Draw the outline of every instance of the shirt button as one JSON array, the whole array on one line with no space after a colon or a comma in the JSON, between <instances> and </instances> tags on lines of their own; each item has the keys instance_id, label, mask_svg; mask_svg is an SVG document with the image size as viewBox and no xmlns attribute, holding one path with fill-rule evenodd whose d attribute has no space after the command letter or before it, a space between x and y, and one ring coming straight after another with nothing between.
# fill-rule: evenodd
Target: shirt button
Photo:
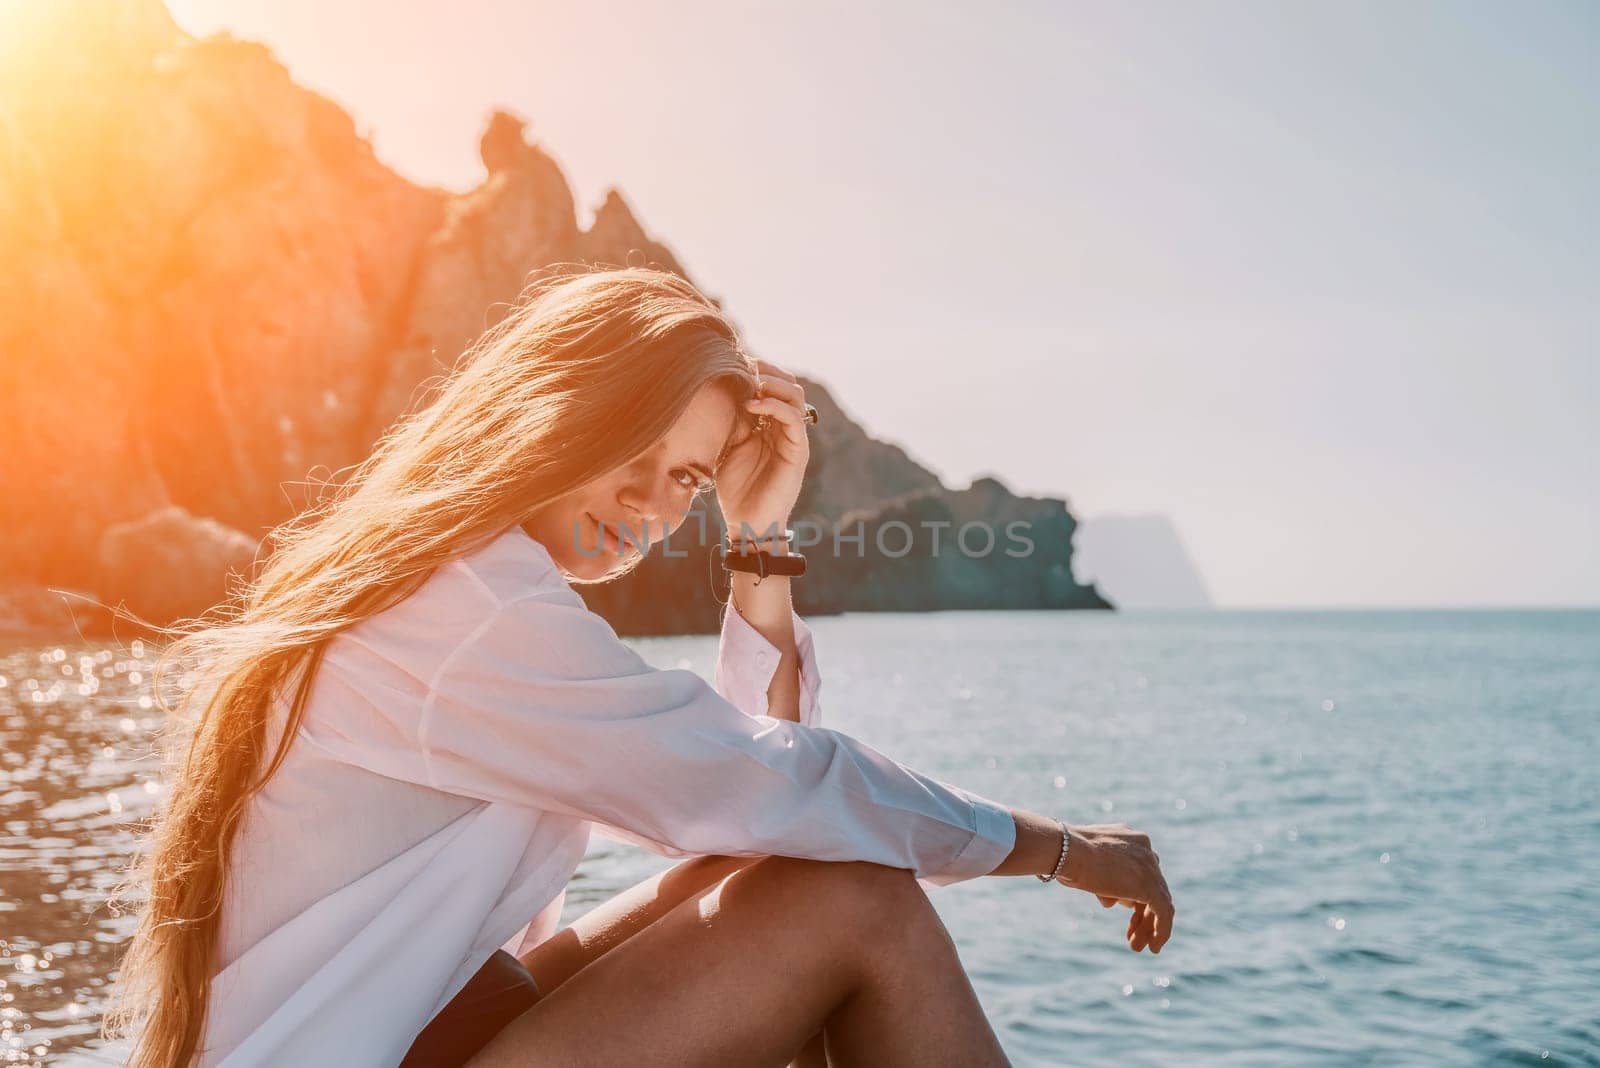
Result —
<instances>
[{"instance_id":1,"label":"shirt button","mask_svg":"<svg viewBox=\"0 0 1600 1068\"><path fill-rule=\"evenodd\" d=\"M757 665L764 667L768 664L769 654L765 652L759 652L757 655Z\"/></svg>"}]
</instances>

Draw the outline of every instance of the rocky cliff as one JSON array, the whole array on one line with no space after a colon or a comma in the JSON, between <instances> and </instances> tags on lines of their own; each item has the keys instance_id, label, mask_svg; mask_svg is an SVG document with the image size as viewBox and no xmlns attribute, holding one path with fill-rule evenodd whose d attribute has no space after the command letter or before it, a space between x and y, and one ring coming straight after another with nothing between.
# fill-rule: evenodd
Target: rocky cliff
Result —
<instances>
[{"instance_id":1,"label":"rocky cliff","mask_svg":"<svg viewBox=\"0 0 1600 1068\"><path fill-rule=\"evenodd\" d=\"M362 458L382 430L517 296L530 272L553 262L651 263L686 274L669 249L648 235L620 194L612 192L584 230L562 170L511 115L495 114L481 140L486 180L462 196L416 185L385 167L339 106L297 85L266 48L223 36L197 41L177 27L157 0L58 0L25 6L0 40L0 585L0 605L35 624L56 618L38 599L43 586L70 587L166 619L199 611L222 596L225 572L245 567L260 535L304 506L316 486ZM994 479L954 492L897 447L873 440L818 382L806 385L823 414L801 516L830 532L844 520L867 525L866 548L856 560L854 543L795 590L806 612L884 608L1105 606L1096 593L1071 581L1072 518L1062 500L1016 498ZM625 633L708 630L715 622L704 555L686 561L657 559L623 581L585 593ZM1005 523L1005 516L1034 524L1036 551L1026 556L898 549L875 538L900 522Z\"/></svg>"}]
</instances>

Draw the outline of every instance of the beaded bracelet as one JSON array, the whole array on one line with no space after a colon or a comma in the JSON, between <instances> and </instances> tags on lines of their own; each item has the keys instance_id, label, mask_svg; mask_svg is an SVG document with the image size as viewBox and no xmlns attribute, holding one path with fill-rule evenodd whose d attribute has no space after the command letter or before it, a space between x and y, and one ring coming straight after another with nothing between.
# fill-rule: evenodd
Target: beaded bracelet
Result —
<instances>
[{"instance_id":1,"label":"beaded bracelet","mask_svg":"<svg viewBox=\"0 0 1600 1068\"><path fill-rule=\"evenodd\" d=\"M1061 829L1062 837L1062 842L1060 854L1054 870L1049 875L1035 875L1041 882L1048 883L1056 881L1064 867L1067 857L1070 837L1066 824L1057 817L1055 821Z\"/></svg>"}]
</instances>

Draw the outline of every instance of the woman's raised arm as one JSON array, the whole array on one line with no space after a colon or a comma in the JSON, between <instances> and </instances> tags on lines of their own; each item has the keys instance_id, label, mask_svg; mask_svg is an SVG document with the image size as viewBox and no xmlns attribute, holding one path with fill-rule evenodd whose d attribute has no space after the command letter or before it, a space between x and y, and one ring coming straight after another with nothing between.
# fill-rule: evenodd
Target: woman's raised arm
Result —
<instances>
[{"instance_id":1,"label":"woman's raised arm","mask_svg":"<svg viewBox=\"0 0 1600 1068\"><path fill-rule=\"evenodd\" d=\"M784 609L791 624L793 653L786 658L783 650L745 617L731 599L723 617L713 682L717 691L747 714L796 721L812 727L820 726L820 690L822 681L810 628L786 602ZM787 661L791 670L798 659L797 685L787 692L781 687L779 673Z\"/></svg>"}]
</instances>

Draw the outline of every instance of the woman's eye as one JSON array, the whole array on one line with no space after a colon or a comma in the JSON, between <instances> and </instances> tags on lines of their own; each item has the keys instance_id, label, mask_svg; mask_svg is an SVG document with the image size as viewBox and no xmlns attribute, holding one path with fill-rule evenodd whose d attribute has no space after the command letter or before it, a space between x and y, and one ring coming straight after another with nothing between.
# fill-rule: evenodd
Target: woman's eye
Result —
<instances>
[{"instance_id":1,"label":"woman's eye","mask_svg":"<svg viewBox=\"0 0 1600 1068\"><path fill-rule=\"evenodd\" d=\"M697 493L707 491L713 487L714 483L710 481L700 481L695 472L683 468L675 469L672 477L684 488Z\"/></svg>"}]
</instances>

